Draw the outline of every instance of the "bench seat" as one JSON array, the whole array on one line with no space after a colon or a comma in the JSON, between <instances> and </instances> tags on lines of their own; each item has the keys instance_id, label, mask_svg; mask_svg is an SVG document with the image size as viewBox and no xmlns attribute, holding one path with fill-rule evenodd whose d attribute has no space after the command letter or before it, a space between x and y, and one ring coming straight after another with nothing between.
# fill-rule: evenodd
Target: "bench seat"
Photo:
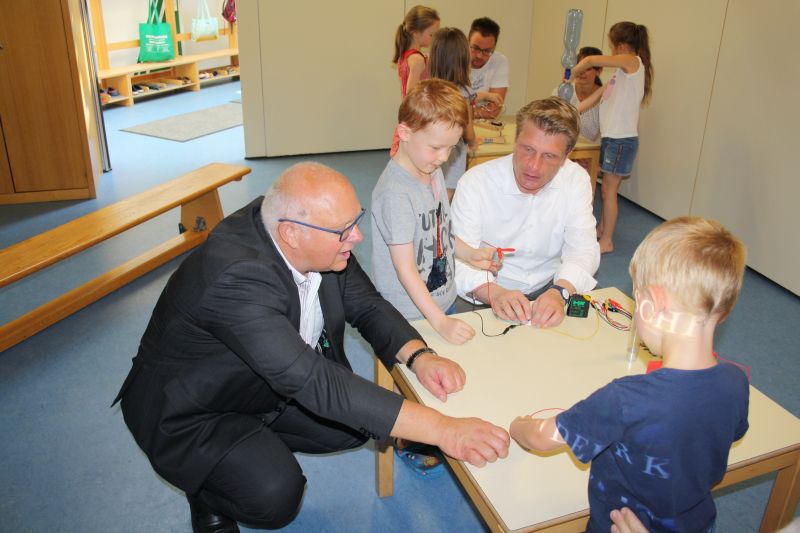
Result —
<instances>
[{"instance_id":1,"label":"bench seat","mask_svg":"<svg viewBox=\"0 0 800 533\"><path fill-rule=\"evenodd\" d=\"M95 245L176 207L181 206L181 226L184 231L166 242L7 324L0 328L0 351L7 349L147 272L202 243L212 228L224 217L217 190L222 185L240 179L251 171L247 166L212 163L177 178L73 220L55 228L20 242L0 251L0 287L3 287Z\"/></svg>"}]
</instances>

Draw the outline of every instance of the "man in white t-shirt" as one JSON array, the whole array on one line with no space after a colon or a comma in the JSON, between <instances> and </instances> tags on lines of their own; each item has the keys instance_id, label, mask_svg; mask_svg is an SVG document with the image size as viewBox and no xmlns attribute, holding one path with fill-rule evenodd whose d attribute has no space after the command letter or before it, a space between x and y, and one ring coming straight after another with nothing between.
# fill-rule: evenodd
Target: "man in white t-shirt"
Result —
<instances>
[{"instance_id":1,"label":"man in white t-shirt","mask_svg":"<svg viewBox=\"0 0 800 533\"><path fill-rule=\"evenodd\" d=\"M508 89L509 69L507 57L495 50L500 31L499 25L491 19L484 17L473 20L468 36L470 49L471 63L471 70L470 75L473 92L489 92L498 94L504 101ZM500 113L502 106L490 101L484 100L478 102L473 115L477 118L494 118Z\"/></svg>"},{"instance_id":2,"label":"man in white t-shirt","mask_svg":"<svg viewBox=\"0 0 800 533\"><path fill-rule=\"evenodd\" d=\"M557 326L565 317L565 305L572 294L588 292L597 284L594 275L600 263L600 252L596 237L596 222L592 212L590 181L586 169L566 158L578 139L579 115L574 107L556 97L530 102L517 113L517 134L512 154L477 165L463 175L457 187L451 210L453 233L471 247L513 248L515 252L506 254L497 277L460 262L456 264L455 277L457 292L463 298L490 305L497 316L507 320L543 327Z\"/></svg>"}]
</instances>

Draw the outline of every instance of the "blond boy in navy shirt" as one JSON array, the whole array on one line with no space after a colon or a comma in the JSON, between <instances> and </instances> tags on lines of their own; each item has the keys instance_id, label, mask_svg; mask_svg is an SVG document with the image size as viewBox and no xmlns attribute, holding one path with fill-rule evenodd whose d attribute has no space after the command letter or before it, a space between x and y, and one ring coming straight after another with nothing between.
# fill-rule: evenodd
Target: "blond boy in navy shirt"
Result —
<instances>
[{"instance_id":1,"label":"blond boy in navy shirt","mask_svg":"<svg viewBox=\"0 0 800 533\"><path fill-rule=\"evenodd\" d=\"M546 452L567 445L580 462L592 462L589 484L590 519L586 531L610 531L612 510L629 507L649 531L713 532L717 514L710 490L725 474L730 446L748 430L749 383L743 371L735 365L718 361L712 349L715 327L730 314L741 288L746 256L744 245L719 223L696 217L682 217L665 222L653 230L638 247L629 266L636 298L635 322L642 339L652 353L663 356L663 366L653 373L619 378L559 415L545 419L520 416L510 425L511 436L524 448Z\"/></svg>"}]
</instances>

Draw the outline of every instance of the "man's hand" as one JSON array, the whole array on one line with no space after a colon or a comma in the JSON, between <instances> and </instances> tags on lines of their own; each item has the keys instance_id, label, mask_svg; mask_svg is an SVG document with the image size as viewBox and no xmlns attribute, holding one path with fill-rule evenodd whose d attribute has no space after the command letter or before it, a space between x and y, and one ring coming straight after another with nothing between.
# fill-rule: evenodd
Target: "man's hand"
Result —
<instances>
[{"instance_id":1,"label":"man's hand","mask_svg":"<svg viewBox=\"0 0 800 533\"><path fill-rule=\"evenodd\" d=\"M482 467L488 462L493 462L500 458L507 458L510 441L509 434L503 429L490 423L477 418L456 418L446 417L441 442L437 443L444 453L458 460L466 461L475 466Z\"/></svg>"},{"instance_id":2,"label":"man's hand","mask_svg":"<svg viewBox=\"0 0 800 533\"><path fill-rule=\"evenodd\" d=\"M429 353L425 353L417 357L413 364L413 370L419 382L432 394L442 402L446 402L447 394L459 391L463 388L466 378L464 370L456 363L449 359Z\"/></svg>"},{"instance_id":3,"label":"man's hand","mask_svg":"<svg viewBox=\"0 0 800 533\"><path fill-rule=\"evenodd\" d=\"M531 325L544 328L557 326L565 319L565 304L557 289L551 288L546 291L537 298L531 307L532 314Z\"/></svg>"},{"instance_id":4,"label":"man's hand","mask_svg":"<svg viewBox=\"0 0 800 533\"><path fill-rule=\"evenodd\" d=\"M629 508L625 507L619 510L611 510L610 517L613 523L611 529L611 533L648 533L647 530L639 519Z\"/></svg>"},{"instance_id":5,"label":"man's hand","mask_svg":"<svg viewBox=\"0 0 800 533\"><path fill-rule=\"evenodd\" d=\"M475 330L468 324L462 320L450 317L445 315L439 320L432 324L434 328L444 339L453 344L460 345L472 339L475 334Z\"/></svg>"},{"instance_id":6,"label":"man's hand","mask_svg":"<svg viewBox=\"0 0 800 533\"><path fill-rule=\"evenodd\" d=\"M527 323L532 317L531 304L522 292L517 290L509 291L495 284L489 287L491 296L491 306L495 314L499 317L506 320L522 323Z\"/></svg>"}]
</instances>

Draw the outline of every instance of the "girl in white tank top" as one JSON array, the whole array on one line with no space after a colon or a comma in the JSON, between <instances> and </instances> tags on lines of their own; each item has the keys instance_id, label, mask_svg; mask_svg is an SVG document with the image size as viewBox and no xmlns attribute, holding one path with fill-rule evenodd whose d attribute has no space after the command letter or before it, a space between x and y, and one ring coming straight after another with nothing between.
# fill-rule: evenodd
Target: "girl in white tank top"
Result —
<instances>
[{"instance_id":1,"label":"girl in white tank top","mask_svg":"<svg viewBox=\"0 0 800 533\"><path fill-rule=\"evenodd\" d=\"M612 55L598 55L585 57L572 70L572 77L592 67L607 67L616 69L612 78L606 85L604 91L599 91L580 103L578 109L581 113L600 102L601 158L601 168L603 172L602 195L602 215L597 230L601 253L613 252L613 236L618 214L617 192L622 178L630 175L638 148L638 120L640 107L650 100L653 72L647 27L631 22L618 22L611 27L608 36Z\"/></svg>"}]
</instances>

